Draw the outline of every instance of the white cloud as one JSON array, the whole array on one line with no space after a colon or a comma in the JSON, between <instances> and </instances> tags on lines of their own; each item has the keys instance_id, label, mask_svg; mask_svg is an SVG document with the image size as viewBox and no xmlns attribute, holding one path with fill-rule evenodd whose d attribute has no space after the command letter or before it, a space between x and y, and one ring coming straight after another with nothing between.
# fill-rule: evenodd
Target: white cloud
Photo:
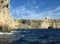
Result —
<instances>
[{"instance_id":1,"label":"white cloud","mask_svg":"<svg viewBox=\"0 0 60 44\"><path fill-rule=\"evenodd\" d=\"M14 8L12 12L10 12L14 15L13 16L16 15L16 17L24 19L36 19L34 20L38 19L42 19L46 16L53 17L51 18L56 18L60 17L60 6L55 8L56 9L44 11L40 13L35 12L35 10L30 10L25 7L26 6L21 6L19 7L15 9ZM16 14L14 14L14 13L15 13Z\"/></svg>"},{"instance_id":2,"label":"white cloud","mask_svg":"<svg viewBox=\"0 0 60 44\"><path fill-rule=\"evenodd\" d=\"M60 6L56 7L55 9L46 11L41 13L41 14L52 17L53 18L59 18L60 16Z\"/></svg>"}]
</instances>

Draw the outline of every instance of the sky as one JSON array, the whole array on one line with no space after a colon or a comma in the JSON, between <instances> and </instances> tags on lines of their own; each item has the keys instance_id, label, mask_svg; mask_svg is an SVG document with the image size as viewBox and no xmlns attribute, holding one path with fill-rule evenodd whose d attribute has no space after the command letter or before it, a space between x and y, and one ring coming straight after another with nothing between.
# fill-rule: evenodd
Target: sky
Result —
<instances>
[{"instance_id":1,"label":"sky","mask_svg":"<svg viewBox=\"0 0 60 44\"><path fill-rule=\"evenodd\" d=\"M14 19L30 19L35 20L44 19L46 17L50 17L52 19L60 19L60 0L10 0L10 12Z\"/></svg>"}]
</instances>

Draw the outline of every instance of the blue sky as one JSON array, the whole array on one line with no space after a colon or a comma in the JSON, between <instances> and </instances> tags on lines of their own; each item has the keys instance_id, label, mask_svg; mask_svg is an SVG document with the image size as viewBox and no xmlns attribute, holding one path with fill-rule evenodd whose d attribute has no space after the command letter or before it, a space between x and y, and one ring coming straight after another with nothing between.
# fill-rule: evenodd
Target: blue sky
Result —
<instances>
[{"instance_id":1,"label":"blue sky","mask_svg":"<svg viewBox=\"0 0 60 44\"><path fill-rule=\"evenodd\" d=\"M60 0L11 0L10 3L10 8L11 6L10 11L11 13L14 18L19 19L33 19L37 20L40 19L44 19L45 17L49 17L53 19L60 19Z\"/></svg>"}]
</instances>

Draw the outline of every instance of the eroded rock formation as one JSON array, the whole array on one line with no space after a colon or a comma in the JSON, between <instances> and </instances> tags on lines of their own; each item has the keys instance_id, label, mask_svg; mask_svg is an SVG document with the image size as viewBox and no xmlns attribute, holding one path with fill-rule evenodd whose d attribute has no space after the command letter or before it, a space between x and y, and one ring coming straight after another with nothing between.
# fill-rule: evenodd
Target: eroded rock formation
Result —
<instances>
[{"instance_id":1,"label":"eroded rock formation","mask_svg":"<svg viewBox=\"0 0 60 44\"><path fill-rule=\"evenodd\" d=\"M25 29L41 29L42 27L42 29L55 28L60 28L60 20L58 19L54 20L56 19L46 19L46 18L43 20L22 20L24 19L20 20L21 19L17 20L19 23L19 29L22 29L20 28Z\"/></svg>"},{"instance_id":2,"label":"eroded rock formation","mask_svg":"<svg viewBox=\"0 0 60 44\"><path fill-rule=\"evenodd\" d=\"M10 0L0 0L0 27L5 28L10 30L11 29L15 29L19 26L16 25L18 25L16 20L15 22L14 20L10 14Z\"/></svg>"}]
</instances>

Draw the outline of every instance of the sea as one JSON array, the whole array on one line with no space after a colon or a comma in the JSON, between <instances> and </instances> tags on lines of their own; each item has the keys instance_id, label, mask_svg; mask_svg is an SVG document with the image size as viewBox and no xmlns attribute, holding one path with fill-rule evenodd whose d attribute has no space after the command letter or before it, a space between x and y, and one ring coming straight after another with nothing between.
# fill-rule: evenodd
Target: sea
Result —
<instances>
[{"instance_id":1,"label":"sea","mask_svg":"<svg viewBox=\"0 0 60 44\"><path fill-rule=\"evenodd\" d=\"M17 40L12 42L11 44L60 44L60 29L19 29L15 31L19 31L18 32L20 38Z\"/></svg>"}]
</instances>

